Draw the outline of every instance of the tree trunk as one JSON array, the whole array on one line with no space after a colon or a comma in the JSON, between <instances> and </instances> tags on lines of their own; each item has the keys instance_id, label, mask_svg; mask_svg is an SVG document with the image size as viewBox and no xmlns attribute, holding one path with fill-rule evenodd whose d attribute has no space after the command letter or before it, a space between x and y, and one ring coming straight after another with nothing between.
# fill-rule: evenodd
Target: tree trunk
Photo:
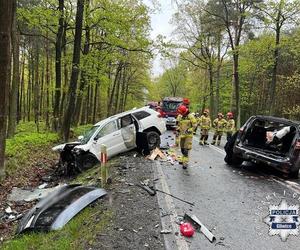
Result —
<instances>
[{"instance_id":1,"label":"tree trunk","mask_svg":"<svg viewBox=\"0 0 300 250\"><path fill-rule=\"evenodd\" d=\"M54 103L53 112L53 129L54 131L58 131L59 121L59 112L61 93L61 66L62 46L62 42L64 30L64 0L59 0L59 5L58 9L60 13L59 24L56 40L55 47L55 54L56 52L55 59L55 70L56 74L55 91Z\"/></svg>"},{"instance_id":2,"label":"tree trunk","mask_svg":"<svg viewBox=\"0 0 300 250\"><path fill-rule=\"evenodd\" d=\"M13 10L13 5L12 1L0 0L0 80L1 78L0 85L0 138L0 182L5 176L5 167L4 163L5 159L5 146L7 122L7 110L8 96L10 76L11 52L11 33Z\"/></svg>"},{"instance_id":3,"label":"tree trunk","mask_svg":"<svg viewBox=\"0 0 300 250\"><path fill-rule=\"evenodd\" d=\"M64 80L62 90L62 95L60 103L60 109L59 113L61 114L59 118L59 124L62 124L62 119L63 119L62 115L64 112L65 103L66 97L66 89L68 85L68 71L67 52L66 43L64 40L64 47L63 51L64 55ZM65 35L64 36L65 38Z\"/></svg>"},{"instance_id":4,"label":"tree trunk","mask_svg":"<svg viewBox=\"0 0 300 250\"><path fill-rule=\"evenodd\" d=\"M110 95L109 94L108 109L108 115L109 117L112 113L114 109L113 108L115 93L116 86L118 83L118 81L121 69L122 69L122 66L120 62L117 67L116 72L113 84Z\"/></svg>"},{"instance_id":5,"label":"tree trunk","mask_svg":"<svg viewBox=\"0 0 300 250\"><path fill-rule=\"evenodd\" d=\"M234 90L233 92L234 96L233 101L233 105L232 110L234 110L234 112L236 119L236 125L238 129L240 126L241 121L240 116L240 93L239 78L239 74L238 70L239 64L239 57L238 52L234 52L233 59L233 82Z\"/></svg>"},{"instance_id":6,"label":"tree trunk","mask_svg":"<svg viewBox=\"0 0 300 250\"><path fill-rule=\"evenodd\" d=\"M21 73L20 89L19 102L18 100L19 105L18 112L18 123L21 119L22 121L22 116L24 119L25 109L25 97L24 93L25 85L24 87L25 81L24 83L25 66L25 56L23 56L23 61L21 65L22 68Z\"/></svg>"},{"instance_id":7,"label":"tree trunk","mask_svg":"<svg viewBox=\"0 0 300 250\"><path fill-rule=\"evenodd\" d=\"M209 84L209 88L210 106L211 113L210 111L211 118L215 117L215 113L214 100L214 93L213 76L213 70L212 65L208 65Z\"/></svg>"},{"instance_id":8,"label":"tree trunk","mask_svg":"<svg viewBox=\"0 0 300 250\"><path fill-rule=\"evenodd\" d=\"M82 102L83 97L87 84L87 80L88 82L86 71L83 66L83 69L80 76L80 83L79 90L77 96L77 100L75 108L75 113L73 121L74 125L76 125L76 127L79 121ZM83 56L85 56L89 54L90 48L90 30L88 20L87 22L89 11L89 1L91 0L86 0L86 6L85 19L86 23L85 28L85 42L83 50Z\"/></svg>"},{"instance_id":9,"label":"tree trunk","mask_svg":"<svg viewBox=\"0 0 300 250\"><path fill-rule=\"evenodd\" d=\"M221 50L221 34L219 34L218 37L218 42L217 59L217 63L216 80L216 90L215 105L215 109L218 113L220 109L220 74L222 65Z\"/></svg>"},{"instance_id":10,"label":"tree trunk","mask_svg":"<svg viewBox=\"0 0 300 250\"><path fill-rule=\"evenodd\" d=\"M73 52L72 71L70 81L70 85L68 93L68 104L64 117L62 129L63 137L64 141L68 141L69 137L71 118L74 114L74 108L76 95L77 83L79 73L80 69L80 51L81 45L82 27L84 7L84 0L78 0L77 3L76 21L75 26L75 31L74 48Z\"/></svg>"},{"instance_id":11,"label":"tree trunk","mask_svg":"<svg viewBox=\"0 0 300 250\"><path fill-rule=\"evenodd\" d=\"M275 44L274 57L274 61L272 71L272 77L269 95L269 113L270 115L274 115L275 108L274 107L274 101L276 97L276 93L277 75L277 71L279 55L280 34L280 28L278 23L277 22Z\"/></svg>"},{"instance_id":12,"label":"tree trunk","mask_svg":"<svg viewBox=\"0 0 300 250\"><path fill-rule=\"evenodd\" d=\"M46 88L46 111L45 109L46 115L46 128L49 129L50 129L49 115L50 109L49 111L50 105L49 89L51 85L50 80L50 66L49 53L50 55L49 46L49 42L50 41L46 40L46 77L46 84L45 82Z\"/></svg>"},{"instance_id":13,"label":"tree trunk","mask_svg":"<svg viewBox=\"0 0 300 250\"><path fill-rule=\"evenodd\" d=\"M12 34L11 39L12 43L13 61L13 72L12 83L10 91L9 110L9 114L7 137L12 137L15 133L17 117L18 92L19 86L20 77L19 66L19 33L17 28L16 9L16 0L14 0L13 3L13 15Z\"/></svg>"},{"instance_id":14,"label":"tree trunk","mask_svg":"<svg viewBox=\"0 0 300 250\"><path fill-rule=\"evenodd\" d=\"M94 98L93 113L92 123L95 124L96 120L97 111L98 101L97 102L98 96L98 82L96 82L95 91Z\"/></svg>"},{"instance_id":15,"label":"tree trunk","mask_svg":"<svg viewBox=\"0 0 300 250\"><path fill-rule=\"evenodd\" d=\"M38 133L39 131L39 104L40 100L39 87L39 49L39 39L36 39L35 44L35 77L33 93L34 101L33 99L34 115L34 120L36 125L37 131Z\"/></svg>"}]
</instances>

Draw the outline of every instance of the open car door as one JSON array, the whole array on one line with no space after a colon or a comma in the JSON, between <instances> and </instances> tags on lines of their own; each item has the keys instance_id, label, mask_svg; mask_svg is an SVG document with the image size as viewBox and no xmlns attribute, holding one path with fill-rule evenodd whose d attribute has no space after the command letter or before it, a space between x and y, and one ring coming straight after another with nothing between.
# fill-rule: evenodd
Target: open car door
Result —
<instances>
[{"instance_id":1,"label":"open car door","mask_svg":"<svg viewBox=\"0 0 300 250\"><path fill-rule=\"evenodd\" d=\"M135 119L133 118L131 114L129 114L124 116L119 119L119 123L121 128L121 133L126 149L132 149L136 147L136 140L137 126L138 126Z\"/></svg>"}]
</instances>

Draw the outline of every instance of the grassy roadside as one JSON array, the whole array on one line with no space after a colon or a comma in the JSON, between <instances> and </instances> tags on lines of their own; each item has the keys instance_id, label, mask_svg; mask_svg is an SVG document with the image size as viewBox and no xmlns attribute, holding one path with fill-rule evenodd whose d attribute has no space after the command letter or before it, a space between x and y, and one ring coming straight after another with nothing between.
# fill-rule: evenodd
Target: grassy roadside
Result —
<instances>
[{"instance_id":1,"label":"grassy roadside","mask_svg":"<svg viewBox=\"0 0 300 250\"><path fill-rule=\"evenodd\" d=\"M33 122L29 122L27 123L20 123L17 128L16 134L13 138L7 139L6 144L6 172L8 176L13 176L24 170L24 168L30 167L32 162L35 161L36 155L42 158L47 157L47 153L44 151L49 149L54 143L59 141L58 134L42 130L38 133ZM42 151L44 154L40 155Z\"/></svg>"},{"instance_id":2,"label":"grassy roadside","mask_svg":"<svg viewBox=\"0 0 300 250\"><path fill-rule=\"evenodd\" d=\"M62 230L46 233L32 233L14 237L0 244L1 249L78 249L85 249L92 245L98 234L104 230L111 223L113 216L113 212L105 206L105 202L101 199L90 207L86 208L70 221ZM51 151L51 147L55 144L59 142L59 138L57 134L42 130L38 133L35 128L35 123L21 123L18 127L15 137L7 140L6 158L7 162L6 169L9 181L22 187L28 185L31 181L29 172L36 171L36 168L47 168L58 158L57 154ZM70 182L75 183L87 184L94 183L99 186L100 171L100 167L97 166L79 175ZM74 136L78 136L92 126L86 125L80 126L74 129ZM16 228L17 223L14 223L13 228Z\"/></svg>"},{"instance_id":3,"label":"grassy roadside","mask_svg":"<svg viewBox=\"0 0 300 250\"><path fill-rule=\"evenodd\" d=\"M0 248L7 250L39 249L44 250L57 249L61 250L78 249L87 249L93 246L97 237L101 232L105 233L105 229L113 222L113 211L107 207L102 198L99 201L84 209L68 223L62 230L45 233L31 233L18 236L4 243ZM72 183L89 184L93 183L93 186L100 184L99 180L100 166L95 166L95 167L79 175L70 182ZM117 161L110 163L112 168Z\"/></svg>"},{"instance_id":4,"label":"grassy roadside","mask_svg":"<svg viewBox=\"0 0 300 250\"><path fill-rule=\"evenodd\" d=\"M6 140L6 172L8 176L14 176L19 174L17 173L24 171L24 168L30 168L32 164L36 163L40 159L50 159L57 158L57 154L52 152L51 148L54 144L59 142L59 138L58 134L45 130L45 126L42 122L40 125L40 130L38 133L34 122L26 122L24 123L20 123L17 127L16 135L12 138ZM84 133L92 125L84 125L73 129L75 137Z\"/></svg>"}]
</instances>

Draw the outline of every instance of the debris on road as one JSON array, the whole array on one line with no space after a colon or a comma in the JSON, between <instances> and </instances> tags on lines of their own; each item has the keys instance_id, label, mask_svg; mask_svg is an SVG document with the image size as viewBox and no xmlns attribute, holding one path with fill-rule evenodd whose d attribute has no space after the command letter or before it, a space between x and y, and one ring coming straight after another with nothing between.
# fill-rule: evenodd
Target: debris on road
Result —
<instances>
[{"instance_id":1,"label":"debris on road","mask_svg":"<svg viewBox=\"0 0 300 250\"><path fill-rule=\"evenodd\" d=\"M38 186L39 189L43 189L47 187L48 185L48 183L44 183Z\"/></svg>"},{"instance_id":2,"label":"debris on road","mask_svg":"<svg viewBox=\"0 0 300 250\"><path fill-rule=\"evenodd\" d=\"M10 206L6 208L5 211L7 214L11 214L13 212Z\"/></svg>"},{"instance_id":3,"label":"debris on road","mask_svg":"<svg viewBox=\"0 0 300 250\"><path fill-rule=\"evenodd\" d=\"M175 196L171 194L158 189L155 189L156 191L170 196L176 199L186 203L192 206L196 205L192 202L187 201Z\"/></svg>"},{"instance_id":4,"label":"debris on road","mask_svg":"<svg viewBox=\"0 0 300 250\"><path fill-rule=\"evenodd\" d=\"M135 185L143 189L148 192L151 196L154 196L156 194L156 190L151 188L148 186L140 184L137 184Z\"/></svg>"},{"instance_id":5,"label":"debris on road","mask_svg":"<svg viewBox=\"0 0 300 250\"><path fill-rule=\"evenodd\" d=\"M190 221L195 227L198 230L203 233L208 240L212 243L216 240L215 236L205 227L195 215L190 215L186 214L185 213L184 218L186 221Z\"/></svg>"},{"instance_id":6,"label":"debris on road","mask_svg":"<svg viewBox=\"0 0 300 250\"><path fill-rule=\"evenodd\" d=\"M27 190L15 187L14 186L8 197L8 201L12 201L16 202L20 201L24 201L28 202L41 199L46 197L52 192L57 190L63 186L62 184L52 188L46 188L40 189L39 187L33 190Z\"/></svg>"},{"instance_id":7,"label":"debris on road","mask_svg":"<svg viewBox=\"0 0 300 250\"><path fill-rule=\"evenodd\" d=\"M185 222L181 224L180 227L180 231L183 236L188 237L192 237L194 234L195 230L191 224L192 223L186 222Z\"/></svg>"},{"instance_id":8,"label":"debris on road","mask_svg":"<svg viewBox=\"0 0 300 250\"><path fill-rule=\"evenodd\" d=\"M162 229L160 233L163 234L169 234L173 232L170 230L168 230L164 229L163 231Z\"/></svg>"},{"instance_id":9,"label":"debris on road","mask_svg":"<svg viewBox=\"0 0 300 250\"><path fill-rule=\"evenodd\" d=\"M151 160L155 160L158 155L161 159L166 159L166 157L164 153L158 148L156 148L151 152L150 156L147 156L146 158Z\"/></svg>"}]
</instances>

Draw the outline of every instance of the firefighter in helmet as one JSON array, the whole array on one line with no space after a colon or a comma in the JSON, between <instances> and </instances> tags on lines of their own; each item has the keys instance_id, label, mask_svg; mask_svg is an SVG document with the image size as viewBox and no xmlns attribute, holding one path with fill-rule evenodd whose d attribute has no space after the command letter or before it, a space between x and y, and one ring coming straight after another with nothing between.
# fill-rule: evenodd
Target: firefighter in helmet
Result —
<instances>
[{"instance_id":1,"label":"firefighter in helmet","mask_svg":"<svg viewBox=\"0 0 300 250\"><path fill-rule=\"evenodd\" d=\"M189 157L189 151L191 150L192 146L193 133L195 128L197 124L197 121L195 117L191 114L189 112L188 108L184 105L180 105L177 110L178 114L179 114L177 119L178 123L177 127L179 134L179 143L181 150L182 156L181 161L183 165L183 168L186 169L188 165Z\"/></svg>"},{"instance_id":2,"label":"firefighter in helmet","mask_svg":"<svg viewBox=\"0 0 300 250\"><path fill-rule=\"evenodd\" d=\"M217 144L219 147L223 133L226 128L227 124L227 122L224 118L223 114L222 113L218 113L217 117L213 122L213 126L215 130L214 137L213 135L213 140L211 144L213 145Z\"/></svg>"},{"instance_id":3,"label":"firefighter in helmet","mask_svg":"<svg viewBox=\"0 0 300 250\"><path fill-rule=\"evenodd\" d=\"M227 115L227 124L226 129L227 141L229 141L230 140L232 136L235 131L235 122L233 117L233 113L232 112L228 112Z\"/></svg>"},{"instance_id":4,"label":"firefighter in helmet","mask_svg":"<svg viewBox=\"0 0 300 250\"><path fill-rule=\"evenodd\" d=\"M206 109L203 112L203 113L198 120L198 125L200 126L201 132L199 144L202 145L208 145L208 143L207 142L209 133L208 135L209 130L211 127L211 120L209 116L209 111L210 110Z\"/></svg>"}]
</instances>

